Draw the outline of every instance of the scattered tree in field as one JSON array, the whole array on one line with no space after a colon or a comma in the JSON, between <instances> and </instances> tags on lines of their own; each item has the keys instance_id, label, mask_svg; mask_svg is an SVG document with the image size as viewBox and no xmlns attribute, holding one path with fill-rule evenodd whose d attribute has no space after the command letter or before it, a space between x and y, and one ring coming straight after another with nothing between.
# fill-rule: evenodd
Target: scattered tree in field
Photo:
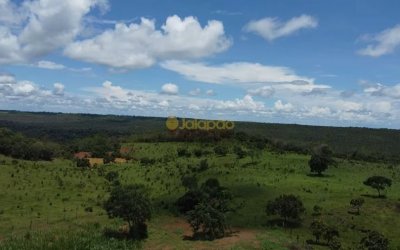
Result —
<instances>
[{"instance_id":1,"label":"scattered tree in field","mask_svg":"<svg viewBox=\"0 0 400 250\"><path fill-rule=\"evenodd\" d=\"M324 234L326 228L325 224L324 224L320 221L315 221L311 223L310 228L312 233L315 238L316 243L319 243L320 241L320 240Z\"/></svg>"},{"instance_id":2,"label":"scattered tree in field","mask_svg":"<svg viewBox=\"0 0 400 250\"><path fill-rule=\"evenodd\" d=\"M194 155L199 158L203 155L203 153L202 149L198 148L199 149L195 149L193 152Z\"/></svg>"},{"instance_id":3,"label":"scattered tree in field","mask_svg":"<svg viewBox=\"0 0 400 250\"><path fill-rule=\"evenodd\" d=\"M255 163L255 160L260 159L260 158L262 154L262 150L258 149L260 148L254 147L249 150L248 155L250 156L252 163Z\"/></svg>"},{"instance_id":4,"label":"scattered tree in field","mask_svg":"<svg viewBox=\"0 0 400 250\"><path fill-rule=\"evenodd\" d=\"M339 237L339 232L337 228L333 226L326 226L325 231L323 235L324 240L328 243L328 245L330 244L332 240Z\"/></svg>"},{"instance_id":5,"label":"scattered tree in field","mask_svg":"<svg viewBox=\"0 0 400 250\"><path fill-rule=\"evenodd\" d=\"M192 228L193 229L194 237L200 236L207 240L213 240L217 238L223 238L228 227L225 214L223 212L209 204L203 202L195 206L195 209L188 212L188 221Z\"/></svg>"},{"instance_id":6,"label":"scattered tree in field","mask_svg":"<svg viewBox=\"0 0 400 250\"><path fill-rule=\"evenodd\" d=\"M209 167L208 161L207 159L203 159L202 161L201 159L198 169L199 172L206 171Z\"/></svg>"},{"instance_id":7,"label":"scattered tree in field","mask_svg":"<svg viewBox=\"0 0 400 250\"><path fill-rule=\"evenodd\" d=\"M322 237L326 242L328 246L329 245L339 237L339 232L337 228L332 226L326 225L324 222L320 221L315 221L311 223L310 228L312 233L315 238L315 243L319 244ZM335 245L337 244L332 244Z\"/></svg>"},{"instance_id":8,"label":"scattered tree in field","mask_svg":"<svg viewBox=\"0 0 400 250\"><path fill-rule=\"evenodd\" d=\"M351 204L352 208L357 210L357 214L359 215L360 213L360 209L363 205L365 201L364 200L363 198L354 198L356 199L352 199L350 202L350 206Z\"/></svg>"},{"instance_id":9,"label":"scattered tree in field","mask_svg":"<svg viewBox=\"0 0 400 250\"><path fill-rule=\"evenodd\" d=\"M195 209L196 206L204 200L205 200L205 195L203 191L198 189L193 189L195 190L190 190L177 200L175 204L177 208L180 213L185 214L190 211Z\"/></svg>"},{"instance_id":10,"label":"scattered tree in field","mask_svg":"<svg viewBox=\"0 0 400 250\"><path fill-rule=\"evenodd\" d=\"M128 223L130 236L135 239L142 239L147 238L147 228L146 221L151 218L151 203L145 190L143 186L139 185L129 185L127 186L115 186L110 195L109 199L105 202L104 207L107 212L110 218L115 218L113 217L121 218Z\"/></svg>"},{"instance_id":11,"label":"scattered tree in field","mask_svg":"<svg viewBox=\"0 0 400 250\"><path fill-rule=\"evenodd\" d=\"M219 156L226 156L228 153L228 148L222 145L219 145L215 147L214 150L215 154L217 154Z\"/></svg>"},{"instance_id":12,"label":"scattered tree in field","mask_svg":"<svg viewBox=\"0 0 400 250\"><path fill-rule=\"evenodd\" d=\"M338 238L339 237L334 237L330 242L328 245L329 249L333 250L337 250L341 249L341 243Z\"/></svg>"},{"instance_id":13,"label":"scattered tree in field","mask_svg":"<svg viewBox=\"0 0 400 250\"><path fill-rule=\"evenodd\" d=\"M246 155L246 151L243 150L241 146L237 146L237 144L234 148L234 152L237 156L238 159L241 159L245 157Z\"/></svg>"},{"instance_id":14,"label":"scattered tree in field","mask_svg":"<svg viewBox=\"0 0 400 250\"><path fill-rule=\"evenodd\" d=\"M392 180L386 177L382 176L374 176L370 177L362 183L365 185L375 189L378 191L378 197L382 197L381 192L382 190L383 192L386 188L391 186L392 184Z\"/></svg>"},{"instance_id":15,"label":"scattered tree in field","mask_svg":"<svg viewBox=\"0 0 400 250\"><path fill-rule=\"evenodd\" d=\"M375 231L370 231L367 236L363 237L360 243L360 247L361 249L370 250L388 250L389 248L389 240L386 238L381 234Z\"/></svg>"},{"instance_id":16,"label":"scattered tree in field","mask_svg":"<svg viewBox=\"0 0 400 250\"><path fill-rule=\"evenodd\" d=\"M266 211L268 215L279 215L283 220L283 227L285 227L286 222L287 224L288 219L299 220L301 215L301 214L305 212L305 209L301 200L297 197L293 195L282 195L280 196L274 200L267 203Z\"/></svg>"},{"instance_id":17,"label":"scattered tree in field","mask_svg":"<svg viewBox=\"0 0 400 250\"><path fill-rule=\"evenodd\" d=\"M199 187L191 189L176 201L176 205L179 211L187 216L187 219L193 230L193 237L202 237L209 240L214 240L212 239L223 237L227 228L226 215L229 212L234 210L230 206L230 202L233 198L226 188L222 187L217 179L210 178Z\"/></svg>"},{"instance_id":18,"label":"scattered tree in field","mask_svg":"<svg viewBox=\"0 0 400 250\"><path fill-rule=\"evenodd\" d=\"M90 163L89 159L85 158L81 159L77 159L76 162L76 166L80 168L90 168Z\"/></svg>"},{"instance_id":19,"label":"scattered tree in field","mask_svg":"<svg viewBox=\"0 0 400 250\"><path fill-rule=\"evenodd\" d=\"M311 172L316 173L320 176L322 176L322 172L326 171L330 165L334 165L337 163L333 160L332 156L333 154L330 148L326 145L320 145L314 149L310 160L309 161L309 165Z\"/></svg>"},{"instance_id":20,"label":"scattered tree in field","mask_svg":"<svg viewBox=\"0 0 400 250\"><path fill-rule=\"evenodd\" d=\"M114 163L115 161L115 156L112 154L106 154L103 159L103 163L105 164Z\"/></svg>"},{"instance_id":21,"label":"scattered tree in field","mask_svg":"<svg viewBox=\"0 0 400 250\"><path fill-rule=\"evenodd\" d=\"M118 172L114 171L112 171L108 172L105 176L105 178L110 182L112 182L118 179L119 177L119 176Z\"/></svg>"},{"instance_id":22,"label":"scattered tree in field","mask_svg":"<svg viewBox=\"0 0 400 250\"><path fill-rule=\"evenodd\" d=\"M189 157L191 156L191 152L185 148L179 148L178 147L177 152L178 157Z\"/></svg>"},{"instance_id":23,"label":"scattered tree in field","mask_svg":"<svg viewBox=\"0 0 400 250\"><path fill-rule=\"evenodd\" d=\"M323 208L321 206L317 205L316 204L313 208L313 214L311 215L316 216L320 216L322 213Z\"/></svg>"}]
</instances>

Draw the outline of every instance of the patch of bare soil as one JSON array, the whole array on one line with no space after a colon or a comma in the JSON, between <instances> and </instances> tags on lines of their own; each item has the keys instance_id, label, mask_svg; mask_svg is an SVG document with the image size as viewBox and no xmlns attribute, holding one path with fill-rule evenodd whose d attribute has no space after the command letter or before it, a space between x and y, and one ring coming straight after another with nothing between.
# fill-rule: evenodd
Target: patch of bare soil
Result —
<instances>
[{"instance_id":1,"label":"patch of bare soil","mask_svg":"<svg viewBox=\"0 0 400 250\"><path fill-rule=\"evenodd\" d=\"M232 228L231 233L227 236L223 238L212 241L191 240L192 232L190 225L182 218L173 218L169 219L167 223L161 226L162 231L164 231L168 234L178 232L182 234L180 238L184 242L187 247L186 249L199 250L219 250L230 249L234 246L239 244L247 246L256 249L260 247L260 243L256 236L258 232L256 230L241 228ZM159 242L155 244L149 239L145 245L144 244L144 249L153 250L162 250L183 249L173 245L170 241L163 243Z\"/></svg>"}]
</instances>

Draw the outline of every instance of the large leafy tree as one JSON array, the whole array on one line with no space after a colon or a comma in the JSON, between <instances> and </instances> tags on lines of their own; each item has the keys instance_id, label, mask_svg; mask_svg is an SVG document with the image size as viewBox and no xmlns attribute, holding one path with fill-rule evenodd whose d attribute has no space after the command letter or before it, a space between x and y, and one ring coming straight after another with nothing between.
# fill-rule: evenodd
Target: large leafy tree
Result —
<instances>
[{"instance_id":1,"label":"large leafy tree","mask_svg":"<svg viewBox=\"0 0 400 250\"><path fill-rule=\"evenodd\" d=\"M201 234L201 236L208 240L212 240L223 237L228 227L225 214L223 212L209 204L203 202L197 205L196 205L194 210L189 211L187 215L188 217L188 221L192 228L195 236Z\"/></svg>"},{"instance_id":2,"label":"large leafy tree","mask_svg":"<svg viewBox=\"0 0 400 250\"><path fill-rule=\"evenodd\" d=\"M301 214L305 212L305 210L304 206L302 202L297 196L291 195L282 195L280 196L274 200L268 202L266 208L266 213L269 215L279 215L283 220L283 225L285 228L286 222L287 224L288 219L299 220L301 215Z\"/></svg>"},{"instance_id":3,"label":"large leafy tree","mask_svg":"<svg viewBox=\"0 0 400 250\"><path fill-rule=\"evenodd\" d=\"M363 182L364 185L369 186L377 190L378 192L378 197L382 197L381 192L382 191L391 186L392 184L392 180L386 177L382 176L373 176L369 178Z\"/></svg>"},{"instance_id":4,"label":"large leafy tree","mask_svg":"<svg viewBox=\"0 0 400 250\"><path fill-rule=\"evenodd\" d=\"M330 245L337 246L338 241L337 239L339 236L339 232L337 228L332 226L330 226L321 221L318 220L311 223L310 228L313 235L315 237L316 243L320 243L320 239L323 238L327 243L327 245Z\"/></svg>"},{"instance_id":5,"label":"large leafy tree","mask_svg":"<svg viewBox=\"0 0 400 250\"><path fill-rule=\"evenodd\" d=\"M143 186L139 185L129 185L127 186L115 186L111 192L109 199L105 202L104 207L108 214L110 218L116 217L121 218L128 223L129 228L130 236L135 239L142 239L147 237L147 228L146 221L151 218L151 203L146 191Z\"/></svg>"},{"instance_id":6,"label":"large leafy tree","mask_svg":"<svg viewBox=\"0 0 400 250\"><path fill-rule=\"evenodd\" d=\"M232 197L226 188L222 187L217 179L211 178L204 182L201 186L197 188L194 186L181 197L177 200L176 204L180 212L185 214L189 223L193 229L194 237L200 236L203 238L210 240L217 238L223 237L228 226L227 225L226 214L233 210L230 205Z\"/></svg>"},{"instance_id":7,"label":"large leafy tree","mask_svg":"<svg viewBox=\"0 0 400 250\"><path fill-rule=\"evenodd\" d=\"M327 145L324 144L314 148L313 152L309 161L309 165L311 172L316 173L320 176L322 175L322 172L326 171L330 165L335 165L336 163L332 157L333 153L331 150Z\"/></svg>"}]
</instances>

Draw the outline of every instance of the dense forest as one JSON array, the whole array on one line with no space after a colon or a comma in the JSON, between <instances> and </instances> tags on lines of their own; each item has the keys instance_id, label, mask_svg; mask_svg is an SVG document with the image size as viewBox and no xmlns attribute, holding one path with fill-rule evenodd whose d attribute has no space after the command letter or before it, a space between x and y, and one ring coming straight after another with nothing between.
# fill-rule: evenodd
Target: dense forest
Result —
<instances>
[{"instance_id":1,"label":"dense forest","mask_svg":"<svg viewBox=\"0 0 400 250\"><path fill-rule=\"evenodd\" d=\"M83 138L90 138L98 135L122 142L135 140L140 141L177 141L200 140L214 140L235 135L232 133L223 134L217 133L189 133L172 134L165 128L165 118L127 116L105 115L48 113L44 112L39 113L11 111L1 111L0 116L0 127L5 127L15 132L21 133L25 136L51 142L67 145L68 150L78 149L83 150L82 143L78 142ZM266 141L274 149L280 151L290 151L300 153L309 153L314 146L324 143L330 146L337 157L359 160L375 161L396 162L400 161L400 131L391 129L381 129L346 127L307 126L303 125L244 122L235 122L235 134L240 139L243 135L249 139Z\"/></svg>"}]
</instances>

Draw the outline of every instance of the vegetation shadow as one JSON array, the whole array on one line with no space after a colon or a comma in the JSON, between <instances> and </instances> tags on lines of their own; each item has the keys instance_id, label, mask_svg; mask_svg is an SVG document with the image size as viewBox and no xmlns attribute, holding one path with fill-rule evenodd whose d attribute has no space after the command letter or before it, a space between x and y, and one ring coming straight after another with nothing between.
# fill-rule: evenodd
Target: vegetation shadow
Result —
<instances>
[{"instance_id":1,"label":"vegetation shadow","mask_svg":"<svg viewBox=\"0 0 400 250\"><path fill-rule=\"evenodd\" d=\"M301 221L287 220L286 222L284 219L278 218L276 219L274 219L268 220L266 224L265 225L269 227L279 227L292 229L301 227Z\"/></svg>"},{"instance_id":2,"label":"vegetation shadow","mask_svg":"<svg viewBox=\"0 0 400 250\"><path fill-rule=\"evenodd\" d=\"M334 177L334 175L322 174L312 173L308 173L307 176L315 178L330 178Z\"/></svg>"},{"instance_id":3,"label":"vegetation shadow","mask_svg":"<svg viewBox=\"0 0 400 250\"><path fill-rule=\"evenodd\" d=\"M315 240L309 239L305 241L307 242L306 243L309 245L322 246L326 246L324 247L328 246L328 244L323 242L316 242Z\"/></svg>"},{"instance_id":4,"label":"vegetation shadow","mask_svg":"<svg viewBox=\"0 0 400 250\"><path fill-rule=\"evenodd\" d=\"M183 240L188 241L211 241L223 238L231 237L236 236L234 235L238 233L241 232L237 230L235 231L229 231L224 234L224 236L215 238L214 239L209 237L205 234L201 232L198 232L190 236L188 235L184 235L182 238Z\"/></svg>"},{"instance_id":5,"label":"vegetation shadow","mask_svg":"<svg viewBox=\"0 0 400 250\"><path fill-rule=\"evenodd\" d=\"M387 198L386 195L380 195L382 196L367 194L361 194L361 196L375 199L385 199Z\"/></svg>"}]
</instances>

